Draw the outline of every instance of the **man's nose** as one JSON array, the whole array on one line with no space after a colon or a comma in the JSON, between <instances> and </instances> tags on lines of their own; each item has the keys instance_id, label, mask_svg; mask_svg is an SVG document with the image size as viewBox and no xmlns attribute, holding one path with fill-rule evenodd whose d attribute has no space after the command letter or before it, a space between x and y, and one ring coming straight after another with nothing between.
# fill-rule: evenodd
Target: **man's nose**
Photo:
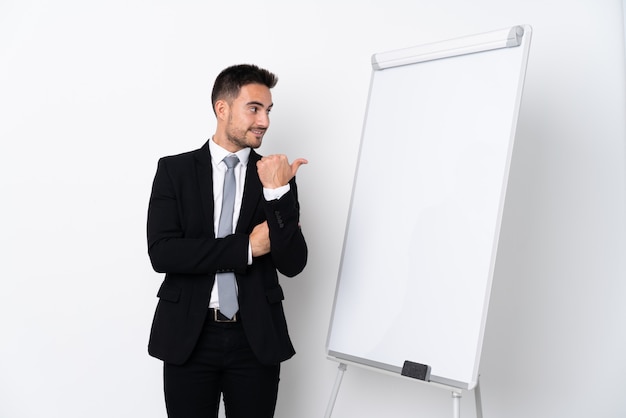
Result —
<instances>
[{"instance_id":1,"label":"man's nose","mask_svg":"<svg viewBox=\"0 0 626 418\"><path fill-rule=\"evenodd\" d=\"M267 128L269 125L269 115L265 112L259 112L257 116L257 125L261 127Z\"/></svg>"}]
</instances>

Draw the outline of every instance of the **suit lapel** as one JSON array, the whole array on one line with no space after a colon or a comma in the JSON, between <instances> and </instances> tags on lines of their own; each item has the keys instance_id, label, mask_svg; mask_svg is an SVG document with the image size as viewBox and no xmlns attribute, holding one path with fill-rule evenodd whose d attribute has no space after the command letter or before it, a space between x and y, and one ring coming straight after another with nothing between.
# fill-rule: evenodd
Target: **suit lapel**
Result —
<instances>
[{"instance_id":1,"label":"suit lapel","mask_svg":"<svg viewBox=\"0 0 626 418\"><path fill-rule=\"evenodd\" d=\"M203 210L204 216L203 223L205 231L215 237L214 224L214 203L213 188L212 171L211 158L207 141L202 148L194 152L196 163L196 173Z\"/></svg>"},{"instance_id":2,"label":"suit lapel","mask_svg":"<svg viewBox=\"0 0 626 418\"><path fill-rule=\"evenodd\" d=\"M257 209L259 199L261 198L262 190L262 185L259 179L257 172L256 164L260 157L254 150L251 150L248 161L246 173L246 184L244 190L238 223L237 222L236 232L247 233L251 232L250 226Z\"/></svg>"}]
</instances>

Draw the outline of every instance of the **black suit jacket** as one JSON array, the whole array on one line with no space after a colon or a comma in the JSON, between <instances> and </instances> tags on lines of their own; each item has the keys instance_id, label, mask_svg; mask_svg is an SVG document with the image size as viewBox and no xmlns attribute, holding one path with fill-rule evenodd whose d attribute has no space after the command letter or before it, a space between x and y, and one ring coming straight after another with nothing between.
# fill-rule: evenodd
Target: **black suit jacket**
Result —
<instances>
[{"instance_id":1,"label":"black suit jacket","mask_svg":"<svg viewBox=\"0 0 626 418\"><path fill-rule=\"evenodd\" d=\"M216 272L235 271L237 280L239 304L243 327L253 351L263 364L276 364L296 354L289 337L282 305L284 297L278 278L277 271L291 278L304 270L307 259L307 247L299 225L299 208L295 178L290 181L290 191L278 200L265 201L255 163L261 158L253 149L250 154L241 209L235 233L223 238L216 238L213 219L214 207L211 161L207 142L202 148L188 153L161 158L158 163L149 204L147 225L148 251L153 268L166 275L158 293L159 299L153 321L148 348L150 355L173 364L182 364L188 359L199 337L206 315ZM266 219L270 228L271 253L253 259L252 265L248 265L248 251L249 235L254 227Z\"/></svg>"}]
</instances>

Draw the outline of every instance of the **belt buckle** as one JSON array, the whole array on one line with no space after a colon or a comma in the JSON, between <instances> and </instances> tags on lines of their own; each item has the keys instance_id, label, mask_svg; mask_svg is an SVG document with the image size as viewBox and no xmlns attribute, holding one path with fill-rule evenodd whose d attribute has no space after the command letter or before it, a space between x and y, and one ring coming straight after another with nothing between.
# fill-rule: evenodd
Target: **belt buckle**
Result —
<instances>
[{"instance_id":1,"label":"belt buckle","mask_svg":"<svg viewBox=\"0 0 626 418\"><path fill-rule=\"evenodd\" d=\"M237 322L237 313L235 313L233 317L230 319L220 319L219 316L219 310L217 309L213 309L213 316L214 322L221 323L233 323Z\"/></svg>"}]
</instances>

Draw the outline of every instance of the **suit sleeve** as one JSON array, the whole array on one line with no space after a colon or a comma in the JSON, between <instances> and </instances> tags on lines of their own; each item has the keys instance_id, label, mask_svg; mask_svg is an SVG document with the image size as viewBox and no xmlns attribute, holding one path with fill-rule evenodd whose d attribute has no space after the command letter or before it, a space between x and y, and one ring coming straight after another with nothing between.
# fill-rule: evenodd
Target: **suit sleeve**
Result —
<instances>
[{"instance_id":1,"label":"suit sleeve","mask_svg":"<svg viewBox=\"0 0 626 418\"><path fill-rule=\"evenodd\" d=\"M266 202L266 213L270 235L272 259L278 271L288 277L292 277L300 273L306 265L308 256L308 249L300 226L299 213L300 208L297 195L297 188L294 178L290 183L290 191L277 200Z\"/></svg>"},{"instance_id":2,"label":"suit sleeve","mask_svg":"<svg viewBox=\"0 0 626 418\"><path fill-rule=\"evenodd\" d=\"M202 216L189 216L192 211L201 212L201 206L197 199L197 189L192 187L193 177L170 167L167 157L159 160L149 202L147 226L148 252L154 270L163 273L194 274L210 274L227 271L244 271L247 265L248 243L248 236L244 234L235 234L222 238L215 238L206 232L201 225L190 225L190 222L200 222Z\"/></svg>"}]
</instances>

